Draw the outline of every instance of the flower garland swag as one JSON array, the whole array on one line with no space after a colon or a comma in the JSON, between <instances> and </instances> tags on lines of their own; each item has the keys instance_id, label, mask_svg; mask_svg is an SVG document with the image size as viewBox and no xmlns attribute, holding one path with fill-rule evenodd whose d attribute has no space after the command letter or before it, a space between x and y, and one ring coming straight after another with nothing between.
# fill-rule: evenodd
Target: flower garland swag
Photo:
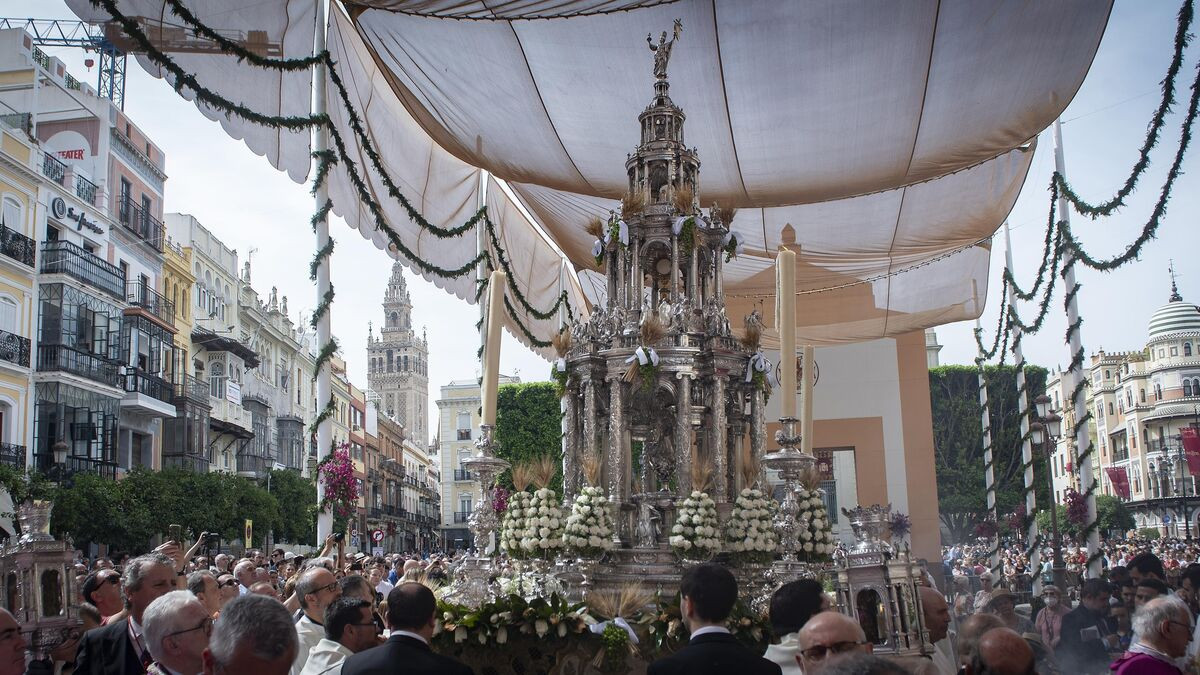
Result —
<instances>
[{"instance_id":1,"label":"flower garland swag","mask_svg":"<svg viewBox=\"0 0 1200 675\"><path fill-rule=\"evenodd\" d=\"M520 543L529 536L526 530L526 520L529 514L531 495L526 489L530 483L529 468L527 464L515 463L511 470L511 479L516 492L509 496L507 507L503 514L500 526L500 545L510 558L519 559L526 557L526 552Z\"/></svg>"},{"instance_id":2,"label":"flower garland swag","mask_svg":"<svg viewBox=\"0 0 1200 675\"><path fill-rule=\"evenodd\" d=\"M558 470L557 460L549 455L544 455L533 462L533 483L538 488L533 494L528 506L524 531L525 537L521 539L520 545L527 557L539 560L552 560L563 545L562 538L564 523L559 500L556 493L549 487Z\"/></svg>"},{"instance_id":3,"label":"flower garland swag","mask_svg":"<svg viewBox=\"0 0 1200 675\"><path fill-rule=\"evenodd\" d=\"M431 641L435 651L461 659L472 653L494 665L498 663L509 666L508 672L546 672L526 670L530 663L549 659L548 665L552 665L555 658L554 649L562 646L569 640L588 635L588 624L594 622L582 603L571 603L555 592L547 597L537 597L527 600L517 594L502 595L495 600L475 608L444 602L438 604L438 629ZM535 640L526 650L506 649L510 642L519 636Z\"/></svg>"},{"instance_id":4,"label":"flower garland swag","mask_svg":"<svg viewBox=\"0 0 1200 675\"><path fill-rule=\"evenodd\" d=\"M355 510L359 496L357 479L355 479L353 462L350 457L348 443L344 442L334 446L329 454L317 466L317 472L326 494L320 505L320 510L331 509L336 516L343 518L350 516Z\"/></svg>"}]
</instances>

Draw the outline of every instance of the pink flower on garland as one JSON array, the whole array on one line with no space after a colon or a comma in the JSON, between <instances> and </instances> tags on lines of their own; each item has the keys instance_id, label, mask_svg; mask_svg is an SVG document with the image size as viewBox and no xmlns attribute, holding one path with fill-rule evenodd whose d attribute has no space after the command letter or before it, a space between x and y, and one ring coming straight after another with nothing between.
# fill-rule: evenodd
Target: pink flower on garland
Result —
<instances>
[{"instance_id":1,"label":"pink flower on garland","mask_svg":"<svg viewBox=\"0 0 1200 675\"><path fill-rule=\"evenodd\" d=\"M498 486L494 488L492 503L493 510L498 514L502 514L506 511L508 506L509 492L503 487Z\"/></svg>"},{"instance_id":2,"label":"pink flower on garland","mask_svg":"<svg viewBox=\"0 0 1200 675\"><path fill-rule=\"evenodd\" d=\"M337 515L343 517L351 515L356 509L359 496L359 484L354 475L354 466L349 453L349 444L341 443L318 467L318 473L325 492L322 507L331 507Z\"/></svg>"},{"instance_id":3,"label":"pink flower on garland","mask_svg":"<svg viewBox=\"0 0 1200 675\"><path fill-rule=\"evenodd\" d=\"M1069 521L1077 525L1082 525L1087 522L1088 510L1086 498L1079 492L1070 487L1066 493L1064 501L1066 505L1067 517Z\"/></svg>"}]
</instances>

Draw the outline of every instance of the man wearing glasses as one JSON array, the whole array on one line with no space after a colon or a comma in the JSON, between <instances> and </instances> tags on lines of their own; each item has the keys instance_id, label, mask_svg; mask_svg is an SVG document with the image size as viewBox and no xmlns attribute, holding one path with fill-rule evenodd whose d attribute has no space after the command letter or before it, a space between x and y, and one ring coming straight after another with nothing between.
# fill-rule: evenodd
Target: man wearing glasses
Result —
<instances>
[{"instance_id":1,"label":"man wearing glasses","mask_svg":"<svg viewBox=\"0 0 1200 675\"><path fill-rule=\"evenodd\" d=\"M804 625L799 634L800 650L797 659L805 675L817 675L844 655L859 653L871 653L873 647L866 639L863 629L852 617L836 612L822 612L815 615Z\"/></svg>"},{"instance_id":2,"label":"man wearing glasses","mask_svg":"<svg viewBox=\"0 0 1200 675\"><path fill-rule=\"evenodd\" d=\"M102 569L89 574L85 579L81 588L81 594L84 600L92 604L100 611L104 624L107 625L109 618L122 612L124 608L124 601L120 588L120 574L112 569Z\"/></svg>"},{"instance_id":3,"label":"man wearing glasses","mask_svg":"<svg viewBox=\"0 0 1200 675\"><path fill-rule=\"evenodd\" d=\"M343 662L347 657L380 644L380 639L376 632L371 603L363 599L344 595L329 605L324 615L325 636L311 652L301 675L327 675L340 674Z\"/></svg>"},{"instance_id":4,"label":"man wearing glasses","mask_svg":"<svg viewBox=\"0 0 1200 675\"><path fill-rule=\"evenodd\" d=\"M302 672L311 652L325 636L325 629L323 625L324 613L331 603L341 597L341 588L333 573L323 566L315 566L303 571L296 585L296 594L304 614L295 622L299 646L291 671L291 675L298 675Z\"/></svg>"},{"instance_id":5,"label":"man wearing glasses","mask_svg":"<svg viewBox=\"0 0 1200 675\"><path fill-rule=\"evenodd\" d=\"M1184 657L1193 631L1192 616L1184 601L1172 596L1163 596L1149 601L1136 612L1133 619L1134 638L1131 647L1111 666L1116 675L1181 675L1179 660Z\"/></svg>"},{"instance_id":6,"label":"man wearing glasses","mask_svg":"<svg viewBox=\"0 0 1200 675\"><path fill-rule=\"evenodd\" d=\"M199 672L203 669L202 653L208 646L213 627L213 620L204 605L189 591L173 591L151 602L143 614L143 633L147 646L154 661L147 669L148 675L188 675Z\"/></svg>"}]
</instances>

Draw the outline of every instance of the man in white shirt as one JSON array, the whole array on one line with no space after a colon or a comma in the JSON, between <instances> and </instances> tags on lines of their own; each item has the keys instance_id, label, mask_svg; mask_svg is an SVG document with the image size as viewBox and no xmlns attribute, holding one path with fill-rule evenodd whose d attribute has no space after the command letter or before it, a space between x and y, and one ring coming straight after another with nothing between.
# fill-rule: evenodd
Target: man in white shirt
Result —
<instances>
[{"instance_id":1,"label":"man in white shirt","mask_svg":"<svg viewBox=\"0 0 1200 675\"><path fill-rule=\"evenodd\" d=\"M322 566L315 566L303 571L296 585L296 593L303 612L295 624L299 645L290 674L299 675L303 671L311 651L325 636L323 621L325 610L334 601L341 597L341 588L333 573Z\"/></svg>"},{"instance_id":2,"label":"man in white shirt","mask_svg":"<svg viewBox=\"0 0 1200 675\"><path fill-rule=\"evenodd\" d=\"M342 664L346 657L380 644L372 614L372 604L360 598L343 596L329 605L324 614L325 637L311 650L301 675L333 675L340 673Z\"/></svg>"}]
</instances>

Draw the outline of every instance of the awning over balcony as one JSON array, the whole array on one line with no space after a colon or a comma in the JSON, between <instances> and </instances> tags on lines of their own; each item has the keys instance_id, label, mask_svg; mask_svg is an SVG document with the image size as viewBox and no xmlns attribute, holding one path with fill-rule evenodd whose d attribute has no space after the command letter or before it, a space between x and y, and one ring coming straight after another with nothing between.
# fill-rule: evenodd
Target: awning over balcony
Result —
<instances>
[{"instance_id":1,"label":"awning over balcony","mask_svg":"<svg viewBox=\"0 0 1200 675\"><path fill-rule=\"evenodd\" d=\"M227 434L239 439L246 440L254 438L254 432L232 423L213 417L209 417L209 423L210 429L221 434Z\"/></svg>"},{"instance_id":2,"label":"awning over balcony","mask_svg":"<svg viewBox=\"0 0 1200 675\"><path fill-rule=\"evenodd\" d=\"M198 327L193 329L191 336L193 343L209 351L224 351L232 353L242 359L247 369L254 368L259 365L259 355L252 349L233 337L219 334L203 328Z\"/></svg>"},{"instance_id":3,"label":"awning over balcony","mask_svg":"<svg viewBox=\"0 0 1200 675\"><path fill-rule=\"evenodd\" d=\"M1200 398L1195 404L1170 404L1156 407L1154 411L1148 415L1142 418L1143 422L1160 419L1177 418L1196 418L1200 409Z\"/></svg>"}]
</instances>

